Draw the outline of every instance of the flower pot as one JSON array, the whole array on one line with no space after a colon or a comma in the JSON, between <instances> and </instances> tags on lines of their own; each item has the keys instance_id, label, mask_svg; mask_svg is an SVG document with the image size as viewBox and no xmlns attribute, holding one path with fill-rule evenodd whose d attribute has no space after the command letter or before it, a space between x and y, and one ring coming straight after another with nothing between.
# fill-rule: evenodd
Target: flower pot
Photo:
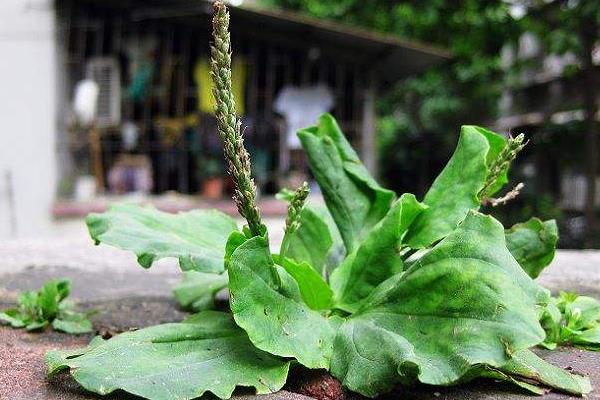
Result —
<instances>
[{"instance_id":1,"label":"flower pot","mask_svg":"<svg viewBox=\"0 0 600 400\"><path fill-rule=\"evenodd\" d=\"M204 180L202 184L202 196L209 199L213 200L220 199L223 193L223 178L219 177L212 177Z\"/></svg>"}]
</instances>

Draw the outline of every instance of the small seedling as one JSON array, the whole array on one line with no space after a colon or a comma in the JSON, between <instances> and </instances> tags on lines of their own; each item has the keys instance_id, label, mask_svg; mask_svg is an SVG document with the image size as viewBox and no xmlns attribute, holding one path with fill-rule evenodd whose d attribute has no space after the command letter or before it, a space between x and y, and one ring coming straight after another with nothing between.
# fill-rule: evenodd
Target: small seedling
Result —
<instances>
[{"instance_id":1,"label":"small seedling","mask_svg":"<svg viewBox=\"0 0 600 400\"><path fill-rule=\"evenodd\" d=\"M87 315L76 311L73 304L67 300L70 292L70 281L65 279L48 280L39 291L23 291L18 298L18 307L10 308L0 313L0 321L10 324L14 328L24 328L28 331L35 331L44 329L50 325L56 330L72 334L88 333L92 331L92 325Z\"/></svg>"},{"instance_id":2,"label":"small seedling","mask_svg":"<svg viewBox=\"0 0 600 400\"><path fill-rule=\"evenodd\" d=\"M231 90L231 48L228 30L229 16L223 3L216 1L213 23L212 72L218 124L235 189L235 204L248 224L239 230L233 218L216 211L199 210L175 215L144 207L119 205L102 214L92 214L86 219L92 239L135 252L141 265L147 268L162 257L176 257L186 274L186 282L175 291L179 301L197 310L209 308L215 293L227 284L230 295L230 312L201 311L181 323L164 324L118 335L108 340L94 339L87 348L47 354L50 374L67 368L86 389L105 395L119 389L153 400L193 399L209 391L221 398L229 398L237 386L254 387L259 394L277 391L285 384L291 363L298 363L309 369L326 369L348 389L370 397L390 391L396 384L454 385L480 377L506 381L538 395L550 387L580 396L592 390L588 379L549 364L528 350L547 339L539 317L551 301L549 292L533 280L553 258L557 237L555 221L531 220L507 230L493 217L478 212L482 203L491 202L507 182L510 163L523 144L522 136L509 140L486 129L463 125L455 152L422 201L408 192L396 198L395 193L380 186L369 174L331 115L323 115L316 125L297 132L326 204L327 210L307 204L307 186L280 195L290 202L283 243L278 253L272 253L268 234L256 203L256 193ZM207 274L216 274L219 279L205 279Z\"/></svg>"},{"instance_id":3,"label":"small seedling","mask_svg":"<svg viewBox=\"0 0 600 400\"><path fill-rule=\"evenodd\" d=\"M600 304L596 299L585 296L579 296L573 293L561 292L558 298L553 298L547 308L542 318L542 324L548 334L542 345L549 349L554 349L558 345L571 345L588 350L596 351L600 351Z\"/></svg>"}]
</instances>

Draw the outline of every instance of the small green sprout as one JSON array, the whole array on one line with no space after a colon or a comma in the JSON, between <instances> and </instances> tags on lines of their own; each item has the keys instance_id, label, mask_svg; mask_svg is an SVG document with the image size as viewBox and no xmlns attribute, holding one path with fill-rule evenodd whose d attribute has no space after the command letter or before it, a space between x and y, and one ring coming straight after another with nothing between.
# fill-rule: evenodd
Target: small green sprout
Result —
<instances>
[{"instance_id":1,"label":"small green sprout","mask_svg":"<svg viewBox=\"0 0 600 400\"><path fill-rule=\"evenodd\" d=\"M70 292L70 281L66 279L54 279L46 282L39 291L23 291L18 298L18 307L10 308L0 313L0 321L9 324L14 328L24 328L28 331L42 330L51 324L55 330L73 334L87 333L92 331L92 324L86 314L75 311L73 303L66 299Z\"/></svg>"},{"instance_id":2,"label":"small green sprout","mask_svg":"<svg viewBox=\"0 0 600 400\"><path fill-rule=\"evenodd\" d=\"M559 345L570 345L588 350L596 351L600 351L600 304L596 299L586 296L579 296L575 293L561 292L558 298L553 298L542 316L541 322L547 334L542 346L550 349L554 349Z\"/></svg>"}]
</instances>

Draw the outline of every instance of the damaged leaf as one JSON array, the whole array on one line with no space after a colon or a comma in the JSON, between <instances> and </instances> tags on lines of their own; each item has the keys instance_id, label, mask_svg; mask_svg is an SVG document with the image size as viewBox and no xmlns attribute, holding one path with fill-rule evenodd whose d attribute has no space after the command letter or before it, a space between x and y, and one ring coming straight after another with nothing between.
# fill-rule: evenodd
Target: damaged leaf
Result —
<instances>
[{"instance_id":1,"label":"damaged leaf","mask_svg":"<svg viewBox=\"0 0 600 400\"><path fill-rule=\"evenodd\" d=\"M558 229L555 220L542 221L537 218L533 218L525 222L513 225L510 229L506 230L506 240L508 249L528 275L535 279L554 258L556 246L558 239Z\"/></svg>"},{"instance_id":2,"label":"damaged leaf","mask_svg":"<svg viewBox=\"0 0 600 400\"><path fill-rule=\"evenodd\" d=\"M482 364L499 367L507 363L515 352L535 345L543 339L545 333L538 322L536 308L549 300L547 292L535 284L521 269L504 246L504 231L501 225L491 217L471 212L460 226L405 272L395 275L377 287L354 314L345 321L335 338L331 371L348 388L367 396L373 396L391 390L395 384L417 381L433 385L449 385L457 382L476 365Z\"/></svg>"},{"instance_id":3,"label":"damaged leaf","mask_svg":"<svg viewBox=\"0 0 600 400\"><path fill-rule=\"evenodd\" d=\"M220 273L224 271L223 261L226 241L232 231L237 229L234 219L216 210L197 210L174 214L159 211L151 207L144 207L128 204L118 204L112 206L109 211L99 214L89 214L86 221L90 234L96 244L102 243L134 252L140 265L145 268L149 268L153 262L162 258L171 257L178 258L181 270L193 270L203 272Z\"/></svg>"},{"instance_id":4,"label":"damaged leaf","mask_svg":"<svg viewBox=\"0 0 600 400\"><path fill-rule=\"evenodd\" d=\"M47 353L46 358L49 374L55 374L68 369L75 380L88 390L103 395L109 394L119 389L152 400L194 399L209 391L221 399L228 399L237 386L254 387L257 394L273 393L285 384L289 367L289 361L285 361L259 350L251 344L245 332L236 326L229 314L219 312L207 311L195 315L180 323L169 323L120 334L108 340L94 339L87 348L63 351L54 351Z\"/></svg>"},{"instance_id":5,"label":"damaged leaf","mask_svg":"<svg viewBox=\"0 0 600 400\"><path fill-rule=\"evenodd\" d=\"M215 295L222 289L227 287L228 281L227 273L219 274L204 273L195 271L184 271L182 280L173 290L173 294L180 305L184 308L196 312L212 309L214 306Z\"/></svg>"},{"instance_id":6,"label":"damaged leaf","mask_svg":"<svg viewBox=\"0 0 600 400\"><path fill-rule=\"evenodd\" d=\"M410 248L425 248L446 236L464 219L469 210L478 210L480 205L479 193L488 178L490 162L500 153L501 148L506 144L506 140L499 135L485 129L474 126L462 126L457 148L446 166L432 184L423 201L428 207L417 219L407 234L406 243ZM504 172L495 185L497 191L506 180Z\"/></svg>"},{"instance_id":7,"label":"damaged leaf","mask_svg":"<svg viewBox=\"0 0 600 400\"><path fill-rule=\"evenodd\" d=\"M370 175L344 136L334 118L330 114L325 114L320 117L318 125L304 129L297 132L307 156L311 170L320 187L327 206L337 226L342 237L348 253L354 251L360 241L370 230L388 211L395 196L392 191L382 188Z\"/></svg>"}]
</instances>

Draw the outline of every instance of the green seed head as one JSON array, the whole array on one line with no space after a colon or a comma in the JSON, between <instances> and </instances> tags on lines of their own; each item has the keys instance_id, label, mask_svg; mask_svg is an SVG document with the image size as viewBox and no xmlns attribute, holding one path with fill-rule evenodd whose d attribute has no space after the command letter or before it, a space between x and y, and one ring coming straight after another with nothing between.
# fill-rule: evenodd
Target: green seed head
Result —
<instances>
[{"instance_id":1,"label":"green seed head","mask_svg":"<svg viewBox=\"0 0 600 400\"><path fill-rule=\"evenodd\" d=\"M507 169L518 154L525 146L527 143L524 134L519 134L518 136L509 138L506 145L502 150L497 157L491 164L489 168L489 173L484 186L479 193L479 199L484 200L488 198L493 194L490 192L494 184L503 172Z\"/></svg>"},{"instance_id":2,"label":"green seed head","mask_svg":"<svg viewBox=\"0 0 600 400\"><path fill-rule=\"evenodd\" d=\"M260 214L256 202L256 187L251 175L251 165L249 155L244 145L240 122L237 117L235 109L235 102L232 90L231 67L231 43L229 31L229 14L225 5L220 1L216 1L214 5L213 28L213 43L211 47L211 75L213 82L213 94L216 100L215 113L218 123L218 130L224 144L225 157L228 163L228 172L233 178L235 187L233 198L240 214L247 220L249 229L254 236L260 235L262 226Z\"/></svg>"},{"instance_id":3,"label":"green seed head","mask_svg":"<svg viewBox=\"0 0 600 400\"><path fill-rule=\"evenodd\" d=\"M300 215L310 191L306 182L304 182L295 192L288 207L288 211L286 221L285 233L289 233L293 232L299 228L300 224Z\"/></svg>"}]
</instances>

